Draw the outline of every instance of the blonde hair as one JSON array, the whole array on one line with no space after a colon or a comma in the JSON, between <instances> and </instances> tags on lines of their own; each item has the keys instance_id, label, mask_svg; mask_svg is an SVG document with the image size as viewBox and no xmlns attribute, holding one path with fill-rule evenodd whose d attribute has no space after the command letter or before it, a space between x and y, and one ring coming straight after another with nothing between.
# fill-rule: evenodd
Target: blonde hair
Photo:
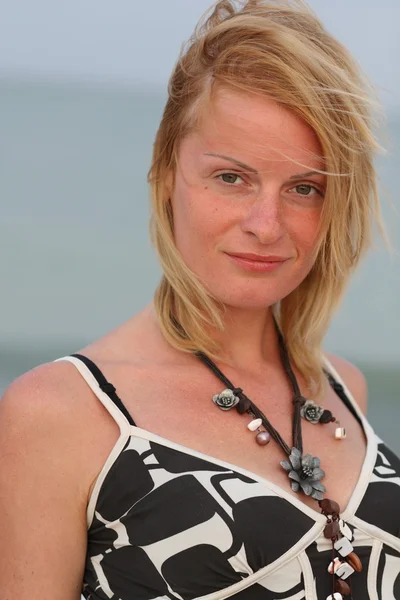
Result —
<instances>
[{"instance_id":1,"label":"blonde hair","mask_svg":"<svg viewBox=\"0 0 400 600\"><path fill-rule=\"evenodd\" d=\"M169 197L176 166L176 158L180 142L197 123L204 106L216 85L264 95L297 114L315 131L321 146L328 175L320 237L313 267L303 282L274 308L292 360L310 386L319 389L321 384L322 342L332 316L341 298L349 277L370 244L373 219L381 223L373 158L378 146L374 136L371 117L372 93L357 65L344 47L326 31L312 11L301 1L246 0L248 1L219 0L200 22L190 40L183 49L170 79L168 99L154 145L153 161L149 174L152 193L151 235L159 256L164 275L155 293L155 307L164 336L172 346L184 351L200 350L217 358L219 349L212 332L223 329L223 308L185 264L174 243L173 218Z\"/></svg>"}]
</instances>

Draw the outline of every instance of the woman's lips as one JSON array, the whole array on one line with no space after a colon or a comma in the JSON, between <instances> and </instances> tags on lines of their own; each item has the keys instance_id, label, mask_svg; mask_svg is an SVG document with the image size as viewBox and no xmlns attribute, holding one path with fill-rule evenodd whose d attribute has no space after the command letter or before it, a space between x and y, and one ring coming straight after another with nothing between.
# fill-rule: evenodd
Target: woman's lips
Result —
<instances>
[{"instance_id":1,"label":"woman's lips","mask_svg":"<svg viewBox=\"0 0 400 600\"><path fill-rule=\"evenodd\" d=\"M280 268L289 258L274 255L266 256L249 253L244 254L244 253L235 254L231 253L226 253L232 261L240 267L246 270L256 272L271 272Z\"/></svg>"}]
</instances>

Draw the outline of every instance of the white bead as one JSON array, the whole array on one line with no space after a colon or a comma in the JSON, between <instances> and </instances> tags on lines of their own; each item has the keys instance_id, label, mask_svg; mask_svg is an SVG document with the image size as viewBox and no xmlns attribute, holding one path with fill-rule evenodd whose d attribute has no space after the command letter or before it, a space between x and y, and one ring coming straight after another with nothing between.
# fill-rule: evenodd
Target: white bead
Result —
<instances>
[{"instance_id":1,"label":"white bead","mask_svg":"<svg viewBox=\"0 0 400 600\"><path fill-rule=\"evenodd\" d=\"M335 573L342 563L339 558L335 558L334 561L329 564L328 570L329 574L331 574Z\"/></svg>"},{"instance_id":2,"label":"white bead","mask_svg":"<svg viewBox=\"0 0 400 600\"><path fill-rule=\"evenodd\" d=\"M343 562L335 572L335 574L339 577L343 579L346 579L356 571L346 562Z\"/></svg>"},{"instance_id":3,"label":"white bead","mask_svg":"<svg viewBox=\"0 0 400 600\"><path fill-rule=\"evenodd\" d=\"M335 542L334 546L341 556L344 557L348 556L353 550L353 547L349 540L345 537L341 538Z\"/></svg>"},{"instance_id":4,"label":"white bead","mask_svg":"<svg viewBox=\"0 0 400 600\"><path fill-rule=\"evenodd\" d=\"M346 438L346 430L343 428L339 428L341 427L335 429L335 439L341 440Z\"/></svg>"},{"instance_id":5,"label":"white bead","mask_svg":"<svg viewBox=\"0 0 400 600\"><path fill-rule=\"evenodd\" d=\"M329 595L326 600L343 600L343 596L338 592L336 592L332 595Z\"/></svg>"},{"instance_id":6,"label":"white bead","mask_svg":"<svg viewBox=\"0 0 400 600\"><path fill-rule=\"evenodd\" d=\"M262 424L262 420L261 418L257 418L250 422L247 426L249 430L253 432L257 430Z\"/></svg>"}]
</instances>

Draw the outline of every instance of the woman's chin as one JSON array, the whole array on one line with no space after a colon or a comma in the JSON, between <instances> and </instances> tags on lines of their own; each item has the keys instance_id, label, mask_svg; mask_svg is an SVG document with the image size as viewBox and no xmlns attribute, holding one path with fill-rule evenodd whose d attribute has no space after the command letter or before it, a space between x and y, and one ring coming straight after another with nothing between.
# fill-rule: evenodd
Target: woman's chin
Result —
<instances>
[{"instance_id":1,"label":"woman's chin","mask_svg":"<svg viewBox=\"0 0 400 600\"><path fill-rule=\"evenodd\" d=\"M214 295L215 298L222 303L225 307L238 310L255 311L262 311L269 307L270 307L277 303L281 299L280 295L276 294L261 295L237 293L238 294L228 294Z\"/></svg>"},{"instance_id":2,"label":"woman's chin","mask_svg":"<svg viewBox=\"0 0 400 600\"><path fill-rule=\"evenodd\" d=\"M292 293L302 282L306 278L311 268L293 268L281 277L276 273L261 277L247 277L239 276L234 277L221 274L221 278L217 279L214 274L213 280L206 282L206 286L213 297L223 304L227 306L239 309L254 310L261 310L274 305Z\"/></svg>"}]
</instances>

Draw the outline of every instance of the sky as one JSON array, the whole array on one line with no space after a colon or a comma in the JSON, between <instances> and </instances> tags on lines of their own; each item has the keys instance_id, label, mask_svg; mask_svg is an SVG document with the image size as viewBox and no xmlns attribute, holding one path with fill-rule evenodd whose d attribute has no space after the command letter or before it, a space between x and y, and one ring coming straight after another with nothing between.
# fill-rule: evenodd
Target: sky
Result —
<instances>
[{"instance_id":1,"label":"sky","mask_svg":"<svg viewBox=\"0 0 400 600\"><path fill-rule=\"evenodd\" d=\"M11 75L26 74L86 80L111 80L125 83L138 82L165 85L182 43L190 34L197 20L210 5L212 0L34 0L0 0L1 8L0 37L0 73ZM400 0L311 0L309 3L331 32L347 45L379 90L385 105L400 107L400 37L397 32L400 19Z\"/></svg>"}]
</instances>

